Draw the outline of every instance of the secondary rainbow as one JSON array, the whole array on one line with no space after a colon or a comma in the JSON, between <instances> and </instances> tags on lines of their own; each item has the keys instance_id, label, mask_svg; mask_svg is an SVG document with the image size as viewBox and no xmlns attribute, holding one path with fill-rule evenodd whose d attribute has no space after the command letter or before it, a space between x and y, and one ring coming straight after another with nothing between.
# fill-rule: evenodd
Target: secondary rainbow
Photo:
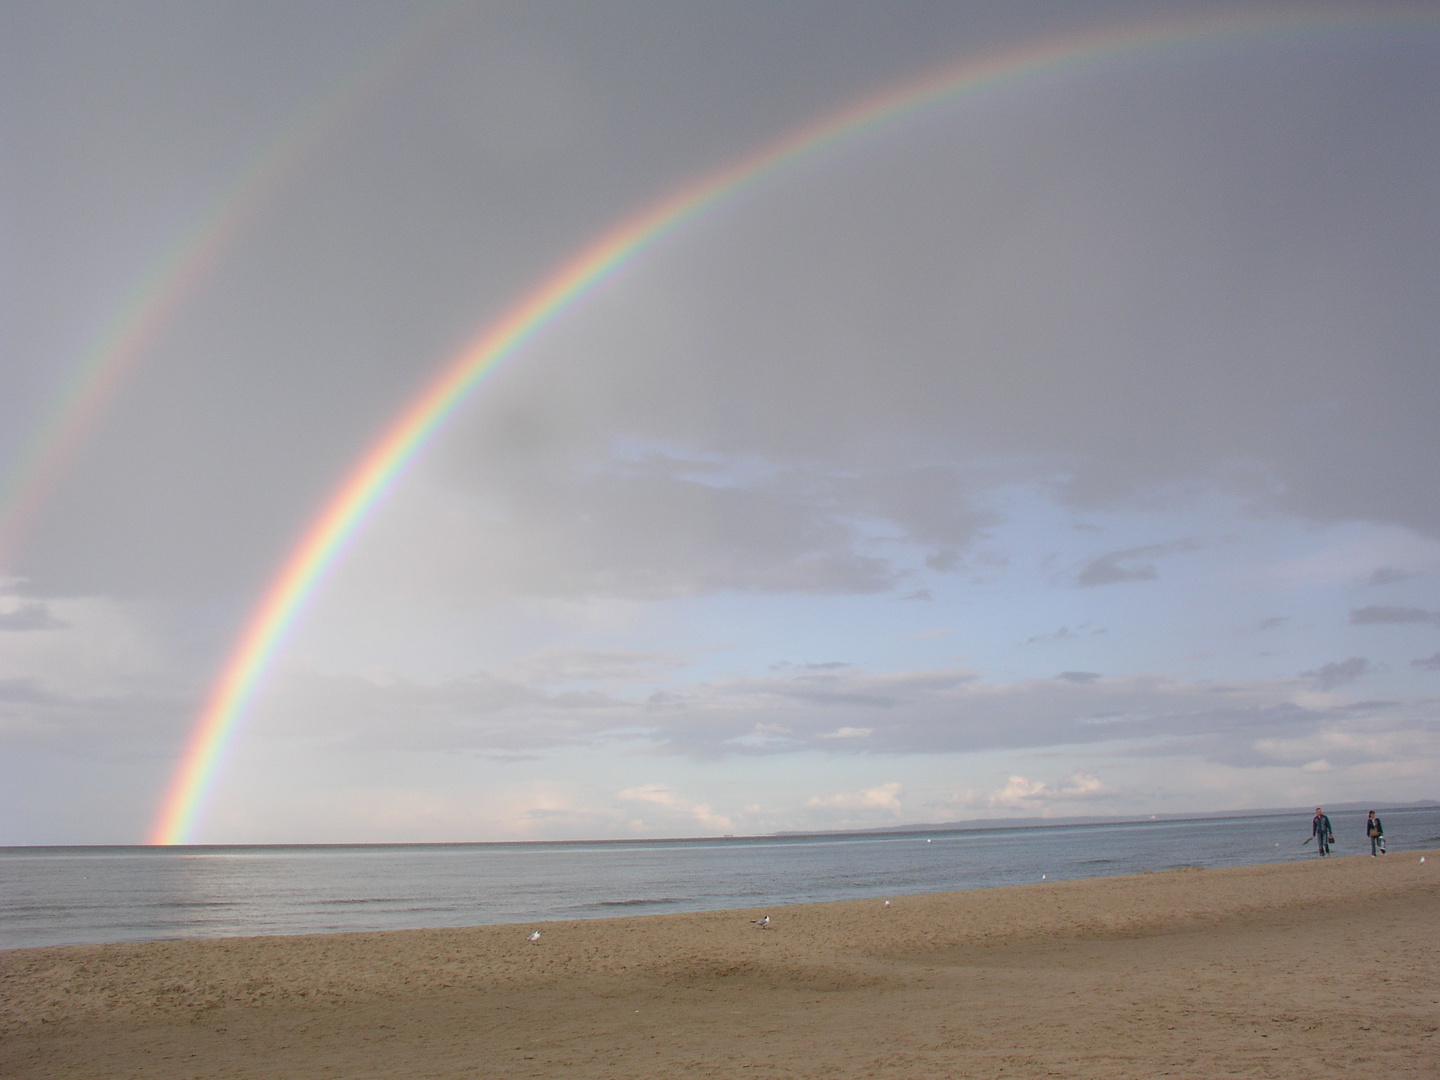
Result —
<instances>
[{"instance_id":1,"label":"secondary rainbow","mask_svg":"<svg viewBox=\"0 0 1440 1080\"><path fill-rule=\"evenodd\" d=\"M616 270L718 201L735 195L786 165L840 140L853 138L892 120L979 89L1151 49L1260 34L1304 32L1405 23L1435 24L1437 17L1404 9L1382 15L1373 10L1360 13L1286 13L1115 28L1002 52L901 85L801 129L667 197L598 237L557 269L450 361L372 445L315 517L250 616L193 727L150 835L151 844L188 843L247 705L304 606L357 529L413 459L485 377Z\"/></svg>"},{"instance_id":2,"label":"secondary rainbow","mask_svg":"<svg viewBox=\"0 0 1440 1080\"><path fill-rule=\"evenodd\" d=\"M0 488L0 572L5 570L48 497L75 458L114 394L251 220L279 192L328 133L385 82L386 77L455 14L450 7L434 9L378 49L352 72L293 118L243 170L161 252L86 349L73 372L52 401Z\"/></svg>"}]
</instances>

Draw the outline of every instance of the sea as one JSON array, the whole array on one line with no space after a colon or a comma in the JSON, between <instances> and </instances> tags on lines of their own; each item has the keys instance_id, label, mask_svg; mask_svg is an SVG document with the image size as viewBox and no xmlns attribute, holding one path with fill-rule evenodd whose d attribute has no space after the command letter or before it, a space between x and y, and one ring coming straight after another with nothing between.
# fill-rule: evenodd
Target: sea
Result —
<instances>
[{"instance_id":1,"label":"sea","mask_svg":"<svg viewBox=\"0 0 1440 1080\"><path fill-rule=\"evenodd\" d=\"M173 939L511 924L667 912L768 908L787 904L915 894L1158 871L1190 866L1217 867L1316 858L1308 812L1191 819L986 827L928 828L904 831L673 840L444 844L151 847L0 847L0 948ZM1378 809L1384 823L1390 859L1440 846L1440 805ZM1369 854L1364 811L1330 812L1340 855Z\"/></svg>"}]
</instances>

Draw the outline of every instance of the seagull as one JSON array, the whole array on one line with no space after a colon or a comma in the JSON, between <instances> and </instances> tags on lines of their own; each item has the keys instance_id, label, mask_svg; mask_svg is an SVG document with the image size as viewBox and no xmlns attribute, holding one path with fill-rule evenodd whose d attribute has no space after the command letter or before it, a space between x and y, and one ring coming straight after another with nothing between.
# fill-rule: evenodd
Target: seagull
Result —
<instances>
[{"instance_id":1,"label":"seagull","mask_svg":"<svg viewBox=\"0 0 1440 1080\"><path fill-rule=\"evenodd\" d=\"M770 921L770 917L767 915L761 919L753 921L755 925L762 929L768 928Z\"/></svg>"},{"instance_id":2,"label":"seagull","mask_svg":"<svg viewBox=\"0 0 1440 1080\"><path fill-rule=\"evenodd\" d=\"M891 901L887 899L884 902L883 906L887 908L891 906Z\"/></svg>"},{"instance_id":3,"label":"seagull","mask_svg":"<svg viewBox=\"0 0 1440 1080\"><path fill-rule=\"evenodd\" d=\"M541 936L541 932L537 930L528 935L527 940L533 943L538 943Z\"/></svg>"}]
</instances>

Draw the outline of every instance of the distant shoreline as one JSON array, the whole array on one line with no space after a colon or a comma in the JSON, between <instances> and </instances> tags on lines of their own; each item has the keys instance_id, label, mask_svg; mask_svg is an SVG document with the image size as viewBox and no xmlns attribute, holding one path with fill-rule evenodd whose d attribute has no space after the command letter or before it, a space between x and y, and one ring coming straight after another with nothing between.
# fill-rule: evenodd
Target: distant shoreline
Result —
<instances>
[{"instance_id":1,"label":"distant shoreline","mask_svg":"<svg viewBox=\"0 0 1440 1080\"><path fill-rule=\"evenodd\" d=\"M1083 816L1043 818L970 819L962 821L874 827L863 829L768 834L774 836L944 832L976 831L988 829L1066 827L1097 825L1147 824L1153 822L1183 822L1300 816L1307 819L1313 814L1313 806L1284 808L1149 815ZM1325 809L1334 813L1363 812L1373 809L1382 814L1440 807L1440 800L1418 800L1402 803L1330 803Z\"/></svg>"},{"instance_id":2,"label":"distant shoreline","mask_svg":"<svg viewBox=\"0 0 1440 1080\"><path fill-rule=\"evenodd\" d=\"M469 847L667 844L831 837L1050 828L1293 817L1310 818L1314 807L1303 807L1149 815L1087 816L1040 818L969 819L955 822L925 823L846 829L777 832L769 833L580 839L514 840L279 842L167 845L133 844L22 844L0 845L0 854L14 852L112 850L143 850L165 851L318 848ZM1326 803L1327 812L1339 813L1362 812L1373 809L1382 814L1440 807L1440 800L1419 800L1400 803Z\"/></svg>"}]
</instances>

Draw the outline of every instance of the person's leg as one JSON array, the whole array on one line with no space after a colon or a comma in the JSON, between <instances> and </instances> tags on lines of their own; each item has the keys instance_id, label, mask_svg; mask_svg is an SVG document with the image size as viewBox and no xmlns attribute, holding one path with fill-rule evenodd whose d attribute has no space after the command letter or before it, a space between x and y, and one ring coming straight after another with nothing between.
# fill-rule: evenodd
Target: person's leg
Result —
<instances>
[{"instance_id":1,"label":"person's leg","mask_svg":"<svg viewBox=\"0 0 1440 1080\"><path fill-rule=\"evenodd\" d=\"M1371 850L1372 857L1378 857L1378 852L1379 840L1378 836L1371 836L1371 842L1372 852Z\"/></svg>"}]
</instances>

